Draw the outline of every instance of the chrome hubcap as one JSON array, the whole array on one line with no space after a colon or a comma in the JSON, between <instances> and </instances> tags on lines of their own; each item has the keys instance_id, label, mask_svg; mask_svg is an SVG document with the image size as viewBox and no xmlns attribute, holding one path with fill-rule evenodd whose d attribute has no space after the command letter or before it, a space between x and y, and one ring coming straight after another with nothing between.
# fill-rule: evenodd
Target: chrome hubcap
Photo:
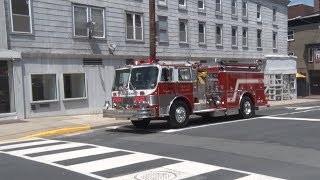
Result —
<instances>
[{"instance_id":1,"label":"chrome hubcap","mask_svg":"<svg viewBox=\"0 0 320 180\"><path fill-rule=\"evenodd\" d=\"M180 107L178 108L177 108L175 112L175 116L176 120L180 123L183 123L186 119L186 115L187 117L186 112L186 111L184 107Z\"/></svg>"},{"instance_id":2,"label":"chrome hubcap","mask_svg":"<svg viewBox=\"0 0 320 180\"><path fill-rule=\"evenodd\" d=\"M250 114L252 110L251 105L249 101L246 101L244 104L244 112L247 116L248 115Z\"/></svg>"}]
</instances>

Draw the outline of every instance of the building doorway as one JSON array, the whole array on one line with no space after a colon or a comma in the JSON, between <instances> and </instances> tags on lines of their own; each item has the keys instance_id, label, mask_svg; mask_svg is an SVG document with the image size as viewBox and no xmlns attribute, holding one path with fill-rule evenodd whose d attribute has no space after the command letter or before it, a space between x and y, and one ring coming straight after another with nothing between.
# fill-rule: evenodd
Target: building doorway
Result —
<instances>
[{"instance_id":1,"label":"building doorway","mask_svg":"<svg viewBox=\"0 0 320 180\"><path fill-rule=\"evenodd\" d=\"M320 95L320 71L312 70L314 71L310 71L310 93L314 95Z\"/></svg>"},{"instance_id":2,"label":"building doorway","mask_svg":"<svg viewBox=\"0 0 320 180\"><path fill-rule=\"evenodd\" d=\"M7 61L0 61L0 113L9 113L10 111L10 101L9 80L8 65Z\"/></svg>"}]
</instances>

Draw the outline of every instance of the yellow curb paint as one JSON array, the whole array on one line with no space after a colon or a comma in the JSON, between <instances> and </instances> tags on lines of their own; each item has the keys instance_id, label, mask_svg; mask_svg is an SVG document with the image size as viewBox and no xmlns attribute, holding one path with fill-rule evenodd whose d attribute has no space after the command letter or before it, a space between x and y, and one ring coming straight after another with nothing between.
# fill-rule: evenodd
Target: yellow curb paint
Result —
<instances>
[{"instance_id":1,"label":"yellow curb paint","mask_svg":"<svg viewBox=\"0 0 320 180\"><path fill-rule=\"evenodd\" d=\"M53 130L44 132L31 135L23 137L24 138L34 138L39 137L37 138L44 137L59 135L73 133L83 131L90 130L91 128L91 126L81 126L79 127L65 128Z\"/></svg>"}]
</instances>

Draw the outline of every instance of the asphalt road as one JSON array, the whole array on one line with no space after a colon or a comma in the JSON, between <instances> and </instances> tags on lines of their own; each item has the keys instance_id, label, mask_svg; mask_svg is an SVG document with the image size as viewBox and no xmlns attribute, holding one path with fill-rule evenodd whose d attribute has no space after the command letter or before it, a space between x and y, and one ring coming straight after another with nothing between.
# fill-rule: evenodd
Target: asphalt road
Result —
<instances>
[{"instance_id":1,"label":"asphalt road","mask_svg":"<svg viewBox=\"0 0 320 180\"><path fill-rule=\"evenodd\" d=\"M161 122L153 123L145 130L138 130L131 126L113 127L106 129L95 130L84 133L45 139L36 139L28 141L0 144L0 179L11 180L19 179L30 180L54 179L65 180L100 179L121 179L125 180L136 179L164 180L168 179L231 180L235 179L242 180L274 180L278 179L307 180L320 180L320 104L309 104L272 108L260 110L255 118L242 120L235 117L208 119L195 118L187 128L179 129L168 129L167 125Z\"/></svg>"}]
</instances>

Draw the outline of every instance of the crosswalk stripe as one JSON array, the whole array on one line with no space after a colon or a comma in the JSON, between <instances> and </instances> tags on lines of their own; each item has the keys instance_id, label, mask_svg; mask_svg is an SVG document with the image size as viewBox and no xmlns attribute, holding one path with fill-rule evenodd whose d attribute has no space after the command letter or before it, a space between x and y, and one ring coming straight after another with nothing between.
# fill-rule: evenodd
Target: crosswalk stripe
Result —
<instances>
[{"instance_id":1,"label":"crosswalk stripe","mask_svg":"<svg viewBox=\"0 0 320 180\"><path fill-rule=\"evenodd\" d=\"M178 176L178 179L182 179L192 177L197 175L206 173L218 170L223 168L220 167L206 164L188 161L183 162L164 166L152 169L145 171L139 172L132 174L122 176L108 179L111 180L122 180L135 179L133 178L140 174L145 174L155 172L166 172L174 174Z\"/></svg>"},{"instance_id":2,"label":"crosswalk stripe","mask_svg":"<svg viewBox=\"0 0 320 180\"><path fill-rule=\"evenodd\" d=\"M10 154L21 155L25 155L35 153L50 151L55 150L59 150L68 148L84 146L84 144L80 143L67 143L69 144L64 144L48 146L35 148L20 150L15 151L11 151L9 152Z\"/></svg>"},{"instance_id":3,"label":"crosswalk stripe","mask_svg":"<svg viewBox=\"0 0 320 180\"><path fill-rule=\"evenodd\" d=\"M45 140L37 138L33 138L31 139L19 139L10 141L0 142L0 146L4 146L17 144L30 142L43 141Z\"/></svg>"},{"instance_id":4,"label":"crosswalk stripe","mask_svg":"<svg viewBox=\"0 0 320 180\"><path fill-rule=\"evenodd\" d=\"M45 140L47 141L43 141L29 142L20 144L8 145L4 146L0 146L0 150L4 150L17 148L21 148L25 147L27 148L29 146L40 145L53 143L60 142L62 141L52 140Z\"/></svg>"},{"instance_id":5,"label":"crosswalk stripe","mask_svg":"<svg viewBox=\"0 0 320 180\"><path fill-rule=\"evenodd\" d=\"M98 147L91 149L87 149L74 151L61 153L36 157L34 158L40 161L54 162L66 160L82 157L86 157L88 156L101 154L113 152L118 151L118 149L103 147Z\"/></svg>"},{"instance_id":6,"label":"crosswalk stripe","mask_svg":"<svg viewBox=\"0 0 320 180\"><path fill-rule=\"evenodd\" d=\"M240 178L234 180L284 180L282 179L273 177L261 175L256 174L253 174Z\"/></svg>"},{"instance_id":7,"label":"crosswalk stripe","mask_svg":"<svg viewBox=\"0 0 320 180\"><path fill-rule=\"evenodd\" d=\"M126 155L117 157L104 159L85 163L78 164L66 167L68 169L79 172L91 173L95 172L114 168L128 165L137 163L152 160L161 158L159 156L141 153L136 153L134 154Z\"/></svg>"}]
</instances>

